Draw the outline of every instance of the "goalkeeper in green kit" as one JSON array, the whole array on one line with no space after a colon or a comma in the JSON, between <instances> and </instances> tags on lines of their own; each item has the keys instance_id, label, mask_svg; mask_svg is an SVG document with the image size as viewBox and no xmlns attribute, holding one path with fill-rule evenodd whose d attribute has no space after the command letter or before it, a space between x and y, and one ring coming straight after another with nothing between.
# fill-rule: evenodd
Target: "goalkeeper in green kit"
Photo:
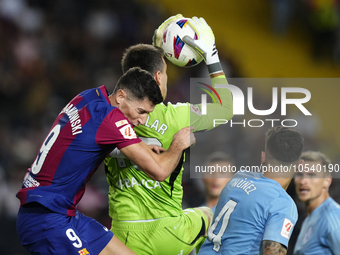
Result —
<instances>
[{"instance_id":1,"label":"goalkeeper in green kit","mask_svg":"<svg viewBox=\"0 0 340 255\"><path fill-rule=\"evenodd\" d=\"M182 185L182 177L184 153L177 167L171 172L160 172L152 176L148 176L133 162L125 158L123 154L115 149L105 160L108 182L110 186L109 195L109 214L112 219L112 232L132 250L139 255L148 254L171 254L175 255L182 254L188 254L196 247L200 247L206 237L206 233L212 219L212 211L207 207L201 207L182 210L182 203L183 192ZM232 104L232 96L230 90L226 88L215 88L221 99L222 105L207 103L207 115L201 115L201 105L193 105L189 103L165 104L161 103L155 107L154 111L149 114L145 123L135 128L137 135L158 153L162 151L161 147L168 149L171 143L173 135L183 127L191 126L195 128L193 132L213 129L213 119L231 119L233 115ZM169 18L156 30L153 39L153 45L139 44L128 48L124 54L122 61L122 68L124 72L133 67L137 66L148 71L152 74L159 85L164 99L167 93L167 75L166 70L167 66L164 60L164 52L160 47L163 34L166 28L172 21L183 18L181 14ZM228 84L221 66L215 44L214 34L204 19L193 17L192 21L189 23L198 35L198 41L186 36L183 41L194 48L203 56L209 71L213 88L217 84Z\"/></svg>"}]
</instances>

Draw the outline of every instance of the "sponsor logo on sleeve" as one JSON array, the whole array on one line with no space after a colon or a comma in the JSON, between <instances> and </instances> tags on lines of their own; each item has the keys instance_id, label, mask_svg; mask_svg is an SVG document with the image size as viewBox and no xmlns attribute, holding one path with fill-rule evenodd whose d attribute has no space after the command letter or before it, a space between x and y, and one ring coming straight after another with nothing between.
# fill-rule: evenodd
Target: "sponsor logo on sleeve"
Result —
<instances>
[{"instance_id":1,"label":"sponsor logo on sleeve","mask_svg":"<svg viewBox=\"0 0 340 255\"><path fill-rule=\"evenodd\" d=\"M124 119L124 120L119 121L115 122L116 127L118 128L126 124L128 124L128 121Z\"/></svg>"},{"instance_id":2,"label":"sponsor logo on sleeve","mask_svg":"<svg viewBox=\"0 0 340 255\"><path fill-rule=\"evenodd\" d=\"M191 111L195 113L199 116L203 115L202 114L200 108L197 106L195 106L191 104L190 107Z\"/></svg>"},{"instance_id":3,"label":"sponsor logo on sleeve","mask_svg":"<svg viewBox=\"0 0 340 255\"><path fill-rule=\"evenodd\" d=\"M131 125L125 125L125 126L119 129L119 130L123 136L124 138L129 139L133 139L137 138L136 134L134 130Z\"/></svg>"},{"instance_id":4,"label":"sponsor logo on sleeve","mask_svg":"<svg viewBox=\"0 0 340 255\"><path fill-rule=\"evenodd\" d=\"M77 252L81 255L90 255L90 253L88 252L86 248L84 248L81 250Z\"/></svg>"},{"instance_id":5,"label":"sponsor logo on sleeve","mask_svg":"<svg viewBox=\"0 0 340 255\"><path fill-rule=\"evenodd\" d=\"M281 231L281 236L283 236L285 238L289 239L291 231L292 230L294 225L289 219L285 218L283 224Z\"/></svg>"}]
</instances>

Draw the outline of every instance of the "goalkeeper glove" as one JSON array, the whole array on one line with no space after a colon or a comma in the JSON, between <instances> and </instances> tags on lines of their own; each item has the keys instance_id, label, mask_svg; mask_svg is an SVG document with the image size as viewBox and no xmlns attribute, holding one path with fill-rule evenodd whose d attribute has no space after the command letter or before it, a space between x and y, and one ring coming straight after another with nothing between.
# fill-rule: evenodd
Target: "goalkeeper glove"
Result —
<instances>
[{"instance_id":1,"label":"goalkeeper glove","mask_svg":"<svg viewBox=\"0 0 340 255\"><path fill-rule=\"evenodd\" d=\"M217 50L215 44L215 38L212 30L203 18L194 17L190 20L188 20L189 25L194 29L198 37L198 40L194 40L194 39L188 36L184 36L183 39L184 42L198 51L203 57L206 63L210 75L216 73L223 72L220 62Z\"/></svg>"},{"instance_id":2,"label":"goalkeeper glove","mask_svg":"<svg viewBox=\"0 0 340 255\"><path fill-rule=\"evenodd\" d=\"M174 16L172 16L170 17L161 24L154 32L154 34L152 40L153 42L151 43L155 46L161 47L162 46L162 42L163 34L164 33L166 28L174 21L183 18L183 16L182 14L178 14Z\"/></svg>"}]
</instances>

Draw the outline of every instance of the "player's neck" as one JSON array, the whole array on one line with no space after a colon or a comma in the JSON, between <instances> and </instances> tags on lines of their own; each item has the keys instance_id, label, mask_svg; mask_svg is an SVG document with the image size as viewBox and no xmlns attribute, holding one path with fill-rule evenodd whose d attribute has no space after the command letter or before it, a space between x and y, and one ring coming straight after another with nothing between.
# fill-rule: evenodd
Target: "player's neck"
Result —
<instances>
[{"instance_id":1,"label":"player's neck","mask_svg":"<svg viewBox=\"0 0 340 255\"><path fill-rule=\"evenodd\" d=\"M293 178L270 178L278 182L284 190L287 190L288 187L292 179Z\"/></svg>"},{"instance_id":2,"label":"player's neck","mask_svg":"<svg viewBox=\"0 0 340 255\"><path fill-rule=\"evenodd\" d=\"M319 196L313 199L309 200L305 202L306 212L307 210L307 215L310 216L313 211L318 207L328 198L329 198L329 194L328 192L324 192Z\"/></svg>"},{"instance_id":3,"label":"player's neck","mask_svg":"<svg viewBox=\"0 0 340 255\"><path fill-rule=\"evenodd\" d=\"M294 173L292 173L286 172L288 173L280 172L276 173L270 172L266 172L262 174L264 177L269 178L273 180L274 180L279 183L284 190L288 190L287 189L293 177Z\"/></svg>"},{"instance_id":4,"label":"player's neck","mask_svg":"<svg viewBox=\"0 0 340 255\"><path fill-rule=\"evenodd\" d=\"M113 95L113 94L109 95L108 97L110 101L111 106L117 107L117 103Z\"/></svg>"}]
</instances>

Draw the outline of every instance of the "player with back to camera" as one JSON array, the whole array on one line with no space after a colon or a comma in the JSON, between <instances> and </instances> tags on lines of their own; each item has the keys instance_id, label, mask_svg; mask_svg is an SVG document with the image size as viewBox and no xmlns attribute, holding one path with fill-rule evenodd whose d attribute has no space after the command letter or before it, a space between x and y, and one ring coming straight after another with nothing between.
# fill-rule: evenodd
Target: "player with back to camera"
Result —
<instances>
[{"instance_id":1,"label":"player with back to camera","mask_svg":"<svg viewBox=\"0 0 340 255\"><path fill-rule=\"evenodd\" d=\"M207 207L182 210L182 201L183 195L182 180L184 153L179 164L170 171L164 173L164 177L156 182L139 170L139 165L120 157L118 152L110 154L116 158L107 158L105 162L107 166L107 179L110 186L109 199L109 214L112 219L112 232L130 248L138 254L187 254L193 249L204 241L206 232L212 216L211 210ZM137 135L147 143L161 146L168 149L173 135L184 126L190 125L194 127L194 131L208 130L213 128L213 118L228 119L232 118L232 98L230 90L225 88L216 88L223 105L207 104L207 115L201 115L201 106L188 103L166 104L158 104L153 112L149 114L146 123L135 128ZM174 20L183 18L181 14L168 18L155 32L154 38L154 45L140 44L131 47L126 50L122 60L122 68L124 72L131 67L138 66L149 71L153 75L161 90L164 100L167 94L167 67L164 57L164 53L160 46L163 33L168 25ZM212 31L203 18L194 18L191 24L200 38L194 41L186 38L185 42L192 46L200 48L209 71L213 88L217 84L226 84L227 82L220 64L215 44L215 39Z\"/></svg>"},{"instance_id":2,"label":"player with back to camera","mask_svg":"<svg viewBox=\"0 0 340 255\"><path fill-rule=\"evenodd\" d=\"M294 174L293 169L291 172L282 170L277 172L272 171L263 173L240 170L232 178L221 192L218 203L215 210L213 222L208 231L208 237L200 249L198 255L226 254L238 255L251 254L278 254L282 255L287 254L287 250L289 238L298 217L296 205L291 197L287 194L286 190ZM287 170L291 164L293 166L299 164L303 148L303 136L297 131L286 127L278 126L267 130L265 140L265 151L261 155L261 161L263 168L271 166L283 169L285 165Z\"/></svg>"},{"instance_id":3,"label":"player with back to camera","mask_svg":"<svg viewBox=\"0 0 340 255\"><path fill-rule=\"evenodd\" d=\"M294 255L305 255L320 254L325 255L340 254L340 206L329 196L329 188L332 181L332 177L328 169L331 162L322 152L308 151L303 153L301 158L305 161L301 172L296 173L294 181L297 195L299 200L305 203L305 207L307 212L307 217L303 222L297 241L294 248Z\"/></svg>"},{"instance_id":4,"label":"player with back to camera","mask_svg":"<svg viewBox=\"0 0 340 255\"><path fill-rule=\"evenodd\" d=\"M22 188L17 194L21 204L17 219L17 231L23 246L33 254L55 255L60 254L89 254L94 255L135 254L120 241L113 233L93 219L85 216L76 209L77 204L84 194L86 184L106 156L117 146L127 157L139 164L140 168L152 178L159 178L161 173L177 166L183 150L195 141L189 127L183 129L175 135L169 150L159 155L153 153L151 149L136 136L133 127L145 123L146 117L162 99L159 87L150 73L139 68L132 68L123 75L116 84L113 94L109 95L104 85L100 87L83 91L69 102L59 114L52 126L51 130L43 143L35 160L29 169L25 177Z\"/></svg>"}]
</instances>

